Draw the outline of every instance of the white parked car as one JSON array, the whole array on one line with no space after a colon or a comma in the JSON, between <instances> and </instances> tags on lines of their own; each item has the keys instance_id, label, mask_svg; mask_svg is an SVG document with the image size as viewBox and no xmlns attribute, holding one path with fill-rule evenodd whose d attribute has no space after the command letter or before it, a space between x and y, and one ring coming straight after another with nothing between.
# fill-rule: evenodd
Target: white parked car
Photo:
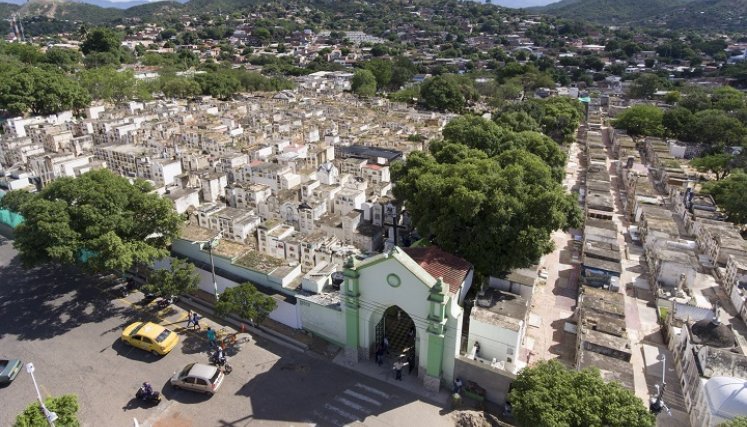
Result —
<instances>
[{"instance_id":1,"label":"white parked car","mask_svg":"<svg viewBox=\"0 0 747 427\"><path fill-rule=\"evenodd\" d=\"M180 371L174 374L170 380L171 385L175 388L190 390L212 395L215 394L222 384L224 378L224 374L218 367L214 366L197 363L190 363Z\"/></svg>"},{"instance_id":2,"label":"white parked car","mask_svg":"<svg viewBox=\"0 0 747 427\"><path fill-rule=\"evenodd\" d=\"M548 273L547 268L544 267L539 270L538 275L541 279L546 280L547 280L548 276Z\"/></svg>"}]
</instances>

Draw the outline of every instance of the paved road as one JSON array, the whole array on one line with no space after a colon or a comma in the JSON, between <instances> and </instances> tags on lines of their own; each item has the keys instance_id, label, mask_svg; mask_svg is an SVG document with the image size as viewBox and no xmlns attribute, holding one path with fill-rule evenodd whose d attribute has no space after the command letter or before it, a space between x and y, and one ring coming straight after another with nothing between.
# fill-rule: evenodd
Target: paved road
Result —
<instances>
[{"instance_id":1,"label":"paved road","mask_svg":"<svg viewBox=\"0 0 747 427\"><path fill-rule=\"evenodd\" d=\"M234 369L217 395L209 397L172 389L166 384L172 373L189 362L206 360L206 345L202 336L184 331L182 322L169 326L180 333L181 343L168 355L162 358L122 345L117 339L123 327L133 321L151 317L158 321L157 314L102 292L103 284L70 268L47 267L23 270L9 241L0 235L0 354L34 362L38 381L43 395L78 394L81 406L79 413L83 426L131 426L133 418L153 427L183 426L306 425L337 426L362 422L368 425L453 425L450 418L441 414L440 408L422 401L414 394L386 383L343 368L319 357L298 352L266 342L252 341L230 358ZM31 377L23 371L12 385L0 389L0 426L11 425L15 416L35 398ZM146 379L164 394L165 400L156 408L143 408L132 398L139 384Z\"/></svg>"}]
</instances>

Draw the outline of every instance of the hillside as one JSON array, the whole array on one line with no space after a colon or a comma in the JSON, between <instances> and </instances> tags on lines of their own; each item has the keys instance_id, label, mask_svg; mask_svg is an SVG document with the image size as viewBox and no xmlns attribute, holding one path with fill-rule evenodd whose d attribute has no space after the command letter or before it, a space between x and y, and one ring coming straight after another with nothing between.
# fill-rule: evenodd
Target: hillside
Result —
<instances>
[{"instance_id":1,"label":"hillside","mask_svg":"<svg viewBox=\"0 0 747 427\"><path fill-rule=\"evenodd\" d=\"M20 6L14 4L4 3L0 3L0 18L2 18L9 17L13 12L17 11L20 7Z\"/></svg>"},{"instance_id":2,"label":"hillside","mask_svg":"<svg viewBox=\"0 0 747 427\"><path fill-rule=\"evenodd\" d=\"M545 13L571 19L586 20L605 25L617 25L626 24L652 18L662 13L669 12L674 8L687 3L692 0L563 0L535 10Z\"/></svg>"},{"instance_id":3,"label":"hillside","mask_svg":"<svg viewBox=\"0 0 747 427\"><path fill-rule=\"evenodd\" d=\"M73 1L59 0L31 0L22 6L5 3L0 3L0 19L7 19L14 12L25 17L33 17L37 16L51 18L62 21L86 22L95 25L109 23L126 18L152 18L164 13L168 13L183 7L179 2L168 1L145 3L125 9L110 7L104 8L78 0ZM106 4L111 2L102 2L99 4Z\"/></svg>"},{"instance_id":4,"label":"hillside","mask_svg":"<svg viewBox=\"0 0 747 427\"><path fill-rule=\"evenodd\" d=\"M726 31L743 31L747 26L747 1L743 0L563 0L540 8L532 8L533 11L571 19L586 20L602 25L612 25L643 24L649 26L656 26L674 30L683 29Z\"/></svg>"},{"instance_id":5,"label":"hillside","mask_svg":"<svg viewBox=\"0 0 747 427\"><path fill-rule=\"evenodd\" d=\"M696 0L683 7L679 7L672 10L660 24L672 29L681 29L698 28L715 29L726 31L744 32L747 27L747 1L743 0Z\"/></svg>"}]
</instances>

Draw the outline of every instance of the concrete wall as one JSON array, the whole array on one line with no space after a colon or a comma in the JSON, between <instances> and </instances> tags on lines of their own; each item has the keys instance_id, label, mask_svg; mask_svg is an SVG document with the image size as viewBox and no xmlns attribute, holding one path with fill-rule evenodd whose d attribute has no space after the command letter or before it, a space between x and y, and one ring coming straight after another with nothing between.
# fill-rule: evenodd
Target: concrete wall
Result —
<instances>
[{"instance_id":1,"label":"concrete wall","mask_svg":"<svg viewBox=\"0 0 747 427\"><path fill-rule=\"evenodd\" d=\"M292 328L298 329L302 328L301 316L297 305L292 304L275 297L277 304L276 308L268 316L269 318ZM200 268L196 268L201 280L198 285L199 289L210 294L214 294L214 287L211 272ZM237 286L241 283L220 276L216 274L216 282L218 286L219 294L225 291L225 289Z\"/></svg>"},{"instance_id":2,"label":"concrete wall","mask_svg":"<svg viewBox=\"0 0 747 427\"><path fill-rule=\"evenodd\" d=\"M454 377L461 379L464 384L467 381L473 381L486 390L486 400L499 405L503 405L506 401L510 385L516 376L506 371L490 368L489 365L471 360L461 356L455 360L454 371Z\"/></svg>"},{"instance_id":3,"label":"concrete wall","mask_svg":"<svg viewBox=\"0 0 747 427\"><path fill-rule=\"evenodd\" d=\"M282 292L284 291L283 286L284 282L288 281L288 277L294 277L300 275L300 265L285 277L276 277L270 274L266 274L233 264L230 259L214 254L213 257L217 275L224 275L238 280L249 281L255 284L275 289ZM172 243L172 252L179 256L186 257L201 264L208 269L210 268L210 261L208 252L200 249L198 244L193 244L189 241L177 239ZM212 293L212 286L209 292ZM286 289L284 293L289 293Z\"/></svg>"},{"instance_id":4,"label":"concrete wall","mask_svg":"<svg viewBox=\"0 0 747 427\"><path fill-rule=\"evenodd\" d=\"M504 279L490 276L489 281L489 287L519 295L528 300L530 300L532 296L534 291L534 287L521 284Z\"/></svg>"},{"instance_id":5,"label":"concrete wall","mask_svg":"<svg viewBox=\"0 0 747 427\"><path fill-rule=\"evenodd\" d=\"M495 325L479 321L473 317L470 320L467 350L471 351L475 341L479 342L480 346L479 358L490 360L494 358L498 361L508 361L507 358L511 358L511 363L516 363L518 351L520 346L520 331L514 331ZM512 354L508 354L509 346L512 350Z\"/></svg>"},{"instance_id":6,"label":"concrete wall","mask_svg":"<svg viewBox=\"0 0 747 427\"><path fill-rule=\"evenodd\" d=\"M298 296L297 303L304 329L309 331L314 334L340 346L344 347L346 337L345 324L345 318L339 306L326 306L318 304L308 299Z\"/></svg>"}]
</instances>

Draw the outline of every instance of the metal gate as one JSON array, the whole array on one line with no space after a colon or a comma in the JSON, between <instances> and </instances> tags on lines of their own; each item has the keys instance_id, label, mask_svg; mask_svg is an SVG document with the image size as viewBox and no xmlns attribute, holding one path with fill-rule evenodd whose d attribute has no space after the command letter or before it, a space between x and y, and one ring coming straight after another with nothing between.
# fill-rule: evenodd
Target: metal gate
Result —
<instances>
[{"instance_id":1,"label":"metal gate","mask_svg":"<svg viewBox=\"0 0 747 427\"><path fill-rule=\"evenodd\" d=\"M386 325L386 312L384 312L380 320L375 328L375 341L371 347L371 352L375 352L378 345L382 343L386 333L385 327Z\"/></svg>"}]
</instances>

